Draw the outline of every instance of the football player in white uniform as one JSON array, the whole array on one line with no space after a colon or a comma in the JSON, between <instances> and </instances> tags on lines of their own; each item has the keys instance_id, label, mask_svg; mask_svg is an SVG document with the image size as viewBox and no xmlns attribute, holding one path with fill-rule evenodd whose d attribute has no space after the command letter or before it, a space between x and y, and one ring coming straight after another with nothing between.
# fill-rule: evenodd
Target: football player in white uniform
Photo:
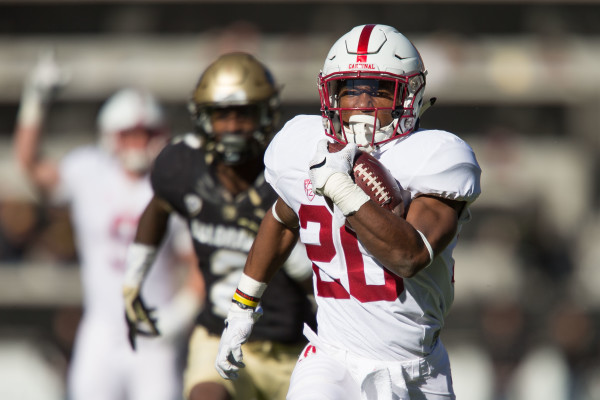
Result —
<instances>
[{"instance_id":1,"label":"football player in white uniform","mask_svg":"<svg viewBox=\"0 0 600 400\"><path fill-rule=\"evenodd\" d=\"M318 333L305 329L309 344L301 353L291 379L288 399L454 399L449 360L439 335L453 300L454 262L452 255L461 227L470 217L469 206L480 194L480 168L469 145L453 134L440 130L419 130L418 121L425 104L423 97L426 73L420 54L410 41L393 27L381 25L362 25L354 28L335 43L328 54L319 78L322 116L295 116L275 137L265 154L266 178L280 196L263 221L246 264L230 309L215 366L224 378L234 378L243 364L240 344L245 341L257 316L256 308L267 285L296 238L300 237L313 264L313 281L317 305ZM406 212L400 216L378 206L352 179L352 164L358 149L370 153L388 168L403 189ZM326 143L334 140L347 145L340 152L329 153Z\"/></svg>"},{"instance_id":2,"label":"football player in white uniform","mask_svg":"<svg viewBox=\"0 0 600 400\"><path fill-rule=\"evenodd\" d=\"M136 353L131 349L128 340L124 306L121 290L125 275L125 260L128 246L132 241L140 214L153 194L147 172L155 156L167 141L167 132L162 109L152 95L142 91L130 89L120 90L104 104L98 116L100 144L80 147L73 150L58 163L39 157L38 150L47 101L59 82L60 70L51 58L45 58L34 71L24 91L16 130L15 149L17 160L32 183L53 201L69 203L81 265L83 315L78 330L68 378L68 395L71 400L179 399L181 395L181 371L178 358L185 342L180 335L188 334L201 297L188 285L182 286L173 268L192 268L194 259L189 236L181 220L171 235L144 289L149 300L165 318L161 318L163 336L160 340L138 339Z\"/></svg>"}]
</instances>

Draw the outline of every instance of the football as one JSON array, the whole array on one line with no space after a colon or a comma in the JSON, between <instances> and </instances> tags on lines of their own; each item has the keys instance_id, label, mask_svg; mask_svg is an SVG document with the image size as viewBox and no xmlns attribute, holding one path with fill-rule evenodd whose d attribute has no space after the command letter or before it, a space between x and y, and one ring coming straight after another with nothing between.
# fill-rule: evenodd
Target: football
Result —
<instances>
[{"instance_id":1,"label":"football","mask_svg":"<svg viewBox=\"0 0 600 400\"><path fill-rule=\"evenodd\" d=\"M370 154L359 150L354 161L353 172L355 183L374 201L382 207L402 216L404 213L404 207L401 188L398 183L387 168L383 164ZM329 152L336 152L342 149L345 145L338 142L330 142L328 148Z\"/></svg>"}]
</instances>

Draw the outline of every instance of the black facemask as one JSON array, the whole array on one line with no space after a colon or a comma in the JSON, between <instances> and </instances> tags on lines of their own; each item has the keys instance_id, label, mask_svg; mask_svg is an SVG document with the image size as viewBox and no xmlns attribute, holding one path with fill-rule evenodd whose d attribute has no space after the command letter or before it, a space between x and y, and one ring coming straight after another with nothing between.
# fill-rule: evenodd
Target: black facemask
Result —
<instances>
[{"instance_id":1,"label":"black facemask","mask_svg":"<svg viewBox=\"0 0 600 400\"><path fill-rule=\"evenodd\" d=\"M222 136L220 141L215 146L216 155L227 165L237 165L256 158L262 154L262 147L255 138L247 139L242 135L229 133Z\"/></svg>"}]
</instances>

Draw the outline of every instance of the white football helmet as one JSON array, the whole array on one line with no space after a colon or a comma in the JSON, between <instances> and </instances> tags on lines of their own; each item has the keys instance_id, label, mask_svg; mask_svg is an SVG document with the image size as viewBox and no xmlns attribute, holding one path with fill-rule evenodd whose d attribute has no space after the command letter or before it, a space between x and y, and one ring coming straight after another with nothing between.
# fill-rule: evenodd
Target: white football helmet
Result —
<instances>
[{"instance_id":1,"label":"white football helmet","mask_svg":"<svg viewBox=\"0 0 600 400\"><path fill-rule=\"evenodd\" d=\"M207 141L207 150L216 152L222 161L228 164L239 164L249 159L259 157L271 139L278 121L280 104L279 95L279 90L269 69L250 54L239 52L235 52L222 55L208 67L201 76L195 88L189 107L193 119L200 134L204 136ZM218 109L241 107L256 107L258 129L252 135L252 139L248 140L244 139L239 135L225 134L217 144L211 120L211 113Z\"/></svg>"},{"instance_id":2,"label":"white football helmet","mask_svg":"<svg viewBox=\"0 0 600 400\"><path fill-rule=\"evenodd\" d=\"M116 156L126 170L135 173L145 173L150 167L154 159L167 141L168 137L163 110L155 98L148 92L141 90L126 88L115 93L105 102L98 113L97 124L100 135L100 143L108 151ZM120 147L118 135L135 129L143 129L149 132L150 138L145 149L132 149Z\"/></svg>"},{"instance_id":3,"label":"white football helmet","mask_svg":"<svg viewBox=\"0 0 600 400\"><path fill-rule=\"evenodd\" d=\"M369 152L383 143L409 134L416 128L420 110L423 104L426 71L419 52L411 42L393 27L378 24L357 26L340 38L330 50L318 79L318 84L324 128L327 135L343 143L355 143ZM393 107L349 108L340 108L339 92L348 80L377 80L372 84L385 85L394 88ZM359 110L374 113L374 117L370 115L353 115L347 123L342 120L342 111ZM382 127L378 117L382 112L391 113L392 122Z\"/></svg>"}]
</instances>

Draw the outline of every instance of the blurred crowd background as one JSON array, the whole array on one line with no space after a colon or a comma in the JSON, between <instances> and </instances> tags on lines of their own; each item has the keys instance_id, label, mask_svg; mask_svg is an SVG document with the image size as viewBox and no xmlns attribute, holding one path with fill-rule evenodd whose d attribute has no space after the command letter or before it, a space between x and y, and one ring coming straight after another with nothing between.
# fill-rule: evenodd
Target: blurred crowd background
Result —
<instances>
[{"instance_id":1,"label":"blurred crowd background","mask_svg":"<svg viewBox=\"0 0 600 400\"><path fill-rule=\"evenodd\" d=\"M173 134L191 130L186 103L201 71L219 54L233 50L250 51L271 68L282 87L283 121L298 113L319 113L316 79L330 45L353 26L366 23L392 24L416 43L429 72L425 98L437 97L436 105L425 113L422 126L449 130L471 143L482 167L482 195L472 208L473 220L463 230L455 255L456 298L442 336L450 352L458 400L600 399L600 145L600 1L535 1L299 1L272 0L266 1L91 1L0 1L0 399L64 400L64 376L81 311L77 253L73 244L68 210L41 205L19 171L10 148L23 83L42 52L53 51L58 63L69 72L69 83L51 106L44 132L44 151L57 157L79 144L96 141L95 117L102 102L119 87L134 85L150 89L166 106Z\"/></svg>"}]
</instances>

